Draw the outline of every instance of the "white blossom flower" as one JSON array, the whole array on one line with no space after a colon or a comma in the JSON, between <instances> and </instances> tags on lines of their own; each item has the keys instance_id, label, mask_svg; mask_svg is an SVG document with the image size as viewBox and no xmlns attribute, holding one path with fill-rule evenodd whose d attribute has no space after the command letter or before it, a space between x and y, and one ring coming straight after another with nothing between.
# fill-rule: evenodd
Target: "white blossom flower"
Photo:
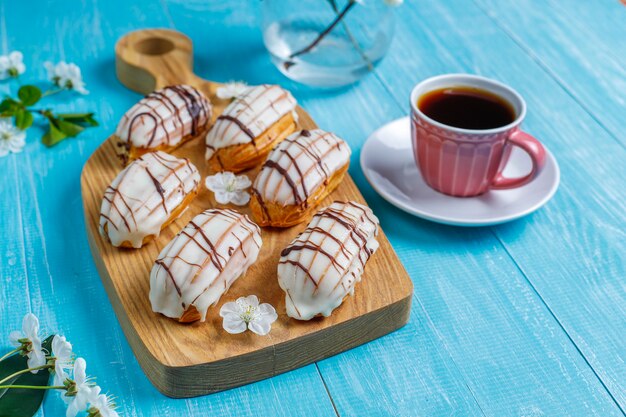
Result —
<instances>
[{"instance_id":1,"label":"white blossom flower","mask_svg":"<svg viewBox=\"0 0 626 417\"><path fill-rule=\"evenodd\" d=\"M220 310L220 316L223 317L223 327L228 333L235 334L241 333L248 329L257 334L263 336L268 334L271 329L271 324L277 320L277 313L272 305L265 303L259 305L259 299L254 295L249 295L251 296L238 298L235 302L228 302L224 304Z\"/></svg>"},{"instance_id":2,"label":"white blossom flower","mask_svg":"<svg viewBox=\"0 0 626 417\"><path fill-rule=\"evenodd\" d=\"M27 363L29 368L33 368L42 366L46 364L46 359L45 354L42 349L41 341L38 335L39 327L39 322L37 317L33 313L29 313L24 316L22 326L22 331L14 331L10 333L10 341L15 347L20 348L21 354L27 356ZM30 372L35 374L40 370L34 370Z\"/></svg>"},{"instance_id":3,"label":"white blossom flower","mask_svg":"<svg viewBox=\"0 0 626 417\"><path fill-rule=\"evenodd\" d=\"M89 408L87 409L88 417L119 417L119 414L115 410L116 405L109 396L100 393L100 387L95 387L91 392L88 400L89 404Z\"/></svg>"},{"instance_id":4,"label":"white blossom flower","mask_svg":"<svg viewBox=\"0 0 626 417\"><path fill-rule=\"evenodd\" d=\"M68 388L63 398L68 405L66 412L66 417L74 417L80 412L85 411L93 390L99 390L99 387L91 385L86 375L86 361L82 358L77 358L74 364L73 371L73 379L64 384Z\"/></svg>"},{"instance_id":5,"label":"white blossom flower","mask_svg":"<svg viewBox=\"0 0 626 417\"><path fill-rule=\"evenodd\" d=\"M205 179L205 184L208 189L214 193L217 203L222 204L232 203L239 206L242 206L248 203L250 199L250 194L245 190L251 186L252 184L249 178L245 175L237 176L231 172L224 172L209 176Z\"/></svg>"},{"instance_id":6,"label":"white blossom flower","mask_svg":"<svg viewBox=\"0 0 626 417\"><path fill-rule=\"evenodd\" d=\"M23 62L23 56L21 52L17 51L13 51L7 55L0 56L0 80L4 80L8 78L12 78L17 77L23 73L24 73L26 68Z\"/></svg>"},{"instance_id":7,"label":"white blossom flower","mask_svg":"<svg viewBox=\"0 0 626 417\"><path fill-rule=\"evenodd\" d=\"M55 65L51 62L45 62L44 65L48 73L49 80L54 84L59 87L73 90L81 94L88 94L88 92L85 88L85 84L82 78L80 67L73 63L68 63L61 61Z\"/></svg>"},{"instance_id":8,"label":"white blossom flower","mask_svg":"<svg viewBox=\"0 0 626 417\"><path fill-rule=\"evenodd\" d=\"M0 157L4 157L10 153L18 153L22 151L25 144L26 133L14 126L10 120L11 119L0 119Z\"/></svg>"},{"instance_id":9,"label":"white blossom flower","mask_svg":"<svg viewBox=\"0 0 626 417\"><path fill-rule=\"evenodd\" d=\"M249 88L245 82L229 82L218 88L216 92L217 97L221 99L231 99L236 98L244 94Z\"/></svg>"},{"instance_id":10,"label":"white blossom flower","mask_svg":"<svg viewBox=\"0 0 626 417\"><path fill-rule=\"evenodd\" d=\"M73 354L72 349L72 345L68 342L64 336L55 335L51 343L54 365L54 385L59 386L64 385L65 380L69 377L68 373L66 372L72 368L72 360Z\"/></svg>"}]
</instances>

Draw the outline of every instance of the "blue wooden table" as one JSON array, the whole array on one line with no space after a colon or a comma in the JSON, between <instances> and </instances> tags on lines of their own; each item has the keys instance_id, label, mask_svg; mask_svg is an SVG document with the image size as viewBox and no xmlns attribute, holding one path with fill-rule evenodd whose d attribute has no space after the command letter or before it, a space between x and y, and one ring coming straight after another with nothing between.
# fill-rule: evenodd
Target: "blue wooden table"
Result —
<instances>
[{"instance_id":1,"label":"blue wooden table","mask_svg":"<svg viewBox=\"0 0 626 417\"><path fill-rule=\"evenodd\" d=\"M0 2L1 51L22 50L28 70L24 82L44 79L43 61L73 60L82 68L90 95L73 100L60 96L53 103L69 110L95 110L102 126L48 150L38 142L39 132L31 129L24 152L0 159L0 348L8 350L8 336L28 310L39 316L45 329L66 334L99 383L115 396L125 416L441 416L446 415L525 416L619 416L626 410L626 65L626 7L617 0L514 0L408 0L399 11L396 37L388 55L375 72L356 85L337 93L301 87L282 77L271 64L262 44L257 1L169 0L157 1L97 0L81 2L41 0ZM348 352L271 379L218 394L186 400L172 400L158 393L145 377L127 343L96 272L86 240L78 178L85 160L114 129L123 112L139 98L115 79L113 47L120 35L141 27L171 27L186 33L195 41L197 73L207 79L279 83L290 89L319 124L347 139L354 151L350 172L381 221L382 225L415 284L411 322L395 333ZM521 220L497 227L467 229L443 226L416 219L384 202L366 182L358 164L359 150L368 134L385 122L406 115L409 88L426 77L447 72L475 72L510 84L524 95L530 107L525 129L543 141L556 156L562 171L562 183L554 199L541 210ZM61 400L48 396L40 415L65 415Z\"/></svg>"}]
</instances>

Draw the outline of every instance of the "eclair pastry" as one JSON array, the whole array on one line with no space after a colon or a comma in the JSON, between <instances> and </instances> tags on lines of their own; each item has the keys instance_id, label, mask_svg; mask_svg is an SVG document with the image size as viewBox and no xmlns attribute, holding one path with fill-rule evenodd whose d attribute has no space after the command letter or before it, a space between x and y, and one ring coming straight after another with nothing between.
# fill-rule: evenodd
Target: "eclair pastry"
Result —
<instances>
[{"instance_id":1,"label":"eclair pastry","mask_svg":"<svg viewBox=\"0 0 626 417\"><path fill-rule=\"evenodd\" d=\"M271 149L295 130L297 124L296 101L289 92L276 85L260 85L249 88L244 94L234 99L217 119L215 123L206 136L206 157L210 172L229 171L236 173L261 164Z\"/></svg>"},{"instance_id":2,"label":"eclair pastry","mask_svg":"<svg viewBox=\"0 0 626 417\"><path fill-rule=\"evenodd\" d=\"M378 219L367 206L350 202L335 202L315 215L305 230L282 251L278 267L278 283L285 292L286 309L288 316L300 320L309 320L318 315L329 316L342 302L345 297L354 293L355 284L360 281L367 261L379 246L376 237L378 233Z\"/></svg>"},{"instance_id":3,"label":"eclair pastry","mask_svg":"<svg viewBox=\"0 0 626 417\"><path fill-rule=\"evenodd\" d=\"M144 154L123 169L105 190L100 212L99 225L100 234L114 246L139 248L149 240L159 235L160 231L181 215L199 191L200 175L196 167L187 158L180 159L166 153L158 151Z\"/></svg>"},{"instance_id":4,"label":"eclair pastry","mask_svg":"<svg viewBox=\"0 0 626 417\"><path fill-rule=\"evenodd\" d=\"M200 91L189 85L173 85L151 93L138 102L125 113L117 127L115 135L127 152L127 157L131 160L135 159L145 153L158 150L169 152L180 146L187 141L196 137L201 137L208 130L212 114L212 107L209 101Z\"/></svg>"},{"instance_id":5,"label":"eclair pastry","mask_svg":"<svg viewBox=\"0 0 626 417\"><path fill-rule=\"evenodd\" d=\"M236 279L244 275L249 267L256 261L262 244L259 227L249 220L247 216L230 209L209 209L196 216L172 240L161 252L155 262L150 275L150 299L153 311L182 322L204 321L209 307L215 305Z\"/></svg>"},{"instance_id":6,"label":"eclair pastry","mask_svg":"<svg viewBox=\"0 0 626 417\"><path fill-rule=\"evenodd\" d=\"M272 150L257 176L253 185L250 207L255 221L261 226L288 227L305 221L316 208L318 204L338 186L348 168L351 152L349 146L341 139L331 133L316 128L316 130L302 130L291 135Z\"/></svg>"}]
</instances>

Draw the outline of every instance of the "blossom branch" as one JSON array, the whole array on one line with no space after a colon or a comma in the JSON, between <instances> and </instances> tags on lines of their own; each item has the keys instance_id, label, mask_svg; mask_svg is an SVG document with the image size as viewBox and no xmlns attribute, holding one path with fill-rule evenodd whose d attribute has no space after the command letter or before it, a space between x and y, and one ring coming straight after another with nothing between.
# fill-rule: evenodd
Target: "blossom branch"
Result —
<instances>
[{"instance_id":1,"label":"blossom branch","mask_svg":"<svg viewBox=\"0 0 626 417\"><path fill-rule=\"evenodd\" d=\"M65 390L68 389L64 386L42 386L20 385L0 385L0 389L36 389L43 390L58 389Z\"/></svg>"},{"instance_id":2,"label":"blossom branch","mask_svg":"<svg viewBox=\"0 0 626 417\"><path fill-rule=\"evenodd\" d=\"M327 27L307 46L293 53L289 57L290 61L285 62L285 68L287 69L295 64L292 60L294 58L309 52L319 44L337 25L345 16L356 3L356 0L350 0L343 9Z\"/></svg>"},{"instance_id":3,"label":"blossom branch","mask_svg":"<svg viewBox=\"0 0 626 417\"><path fill-rule=\"evenodd\" d=\"M24 374L32 371L44 369L49 368L47 369L52 368L52 366L47 364L41 366L30 368L25 369L20 371L18 371L0 380L0 384L4 383L22 374Z\"/></svg>"},{"instance_id":4,"label":"blossom branch","mask_svg":"<svg viewBox=\"0 0 626 417\"><path fill-rule=\"evenodd\" d=\"M343 20L342 25L348 37L356 50L365 62L368 68L371 72L374 68L374 67L371 61L367 55L360 46L357 40L353 35L349 29L347 23ZM328 0L335 13L339 15L339 9L336 0Z\"/></svg>"},{"instance_id":5,"label":"blossom branch","mask_svg":"<svg viewBox=\"0 0 626 417\"><path fill-rule=\"evenodd\" d=\"M2 361L7 358L11 356L16 353L18 353L21 349L19 348L17 348L13 350L8 352L4 355L1 358L0 356L0 361Z\"/></svg>"}]
</instances>

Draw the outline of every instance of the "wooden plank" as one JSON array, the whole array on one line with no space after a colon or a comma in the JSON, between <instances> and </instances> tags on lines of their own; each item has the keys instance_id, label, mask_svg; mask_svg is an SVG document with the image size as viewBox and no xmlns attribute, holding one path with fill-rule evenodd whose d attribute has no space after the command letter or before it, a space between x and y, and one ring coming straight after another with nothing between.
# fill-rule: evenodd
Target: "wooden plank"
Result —
<instances>
[{"instance_id":1,"label":"wooden plank","mask_svg":"<svg viewBox=\"0 0 626 417\"><path fill-rule=\"evenodd\" d=\"M548 316L554 316L558 324L567 331L566 338L571 338L600 379L602 385L586 388L599 395L606 385L611 396L600 403L614 412L624 412L626 369L623 365L626 348L624 312L626 297L621 277L625 276L624 251L624 217L626 202L623 198L623 187L625 150L608 135L548 74L496 26L483 12L468 1L459 0L443 3L433 3L428 7L404 9L398 32L412 35L399 36L390 57L381 67L381 78L400 103L405 103L407 92L416 80L441 72L474 72L497 78L519 90L529 103L529 114L525 128L545 142L560 163L562 175L561 187L554 200L543 209L526 219L492 229L507 251L505 257L512 256L535 292L549 307ZM428 311L437 298L421 297ZM569 381L577 373L564 372L563 377ZM448 325L453 335L454 321L445 321ZM416 282L416 295L420 296L420 285ZM441 52L432 54L433 45ZM457 362L464 361L465 351ZM584 388L575 390L581 395ZM479 402L482 393L477 391Z\"/></svg>"},{"instance_id":2,"label":"wooden plank","mask_svg":"<svg viewBox=\"0 0 626 417\"><path fill-rule=\"evenodd\" d=\"M581 0L566 2L551 0L539 2L528 0L502 3L496 0L473 0L477 5L524 50L529 54L584 108L621 143L626 145L626 117L626 101L624 97L626 90L626 27L626 6L618 0L607 0L596 2Z\"/></svg>"},{"instance_id":3,"label":"wooden plank","mask_svg":"<svg viewBox=\"0 0 626 417\"><path fill-rule=\"evenodd\" d=\"M255 21L248 13L223 5L194 2L192 6L170 5L170 11L177 28L189 34L204 57L196 66L196 72L207 78L219 80L242 79L252 83L279 82L292 90L321 126L335 131L347 140L355 152L350 172L368 202L382 218L384 228L415 283L416 296L410 324L396 333L318 364L340 415L362 414L367 415L445 415L457 412L461 415L514 415L560 415L584 412L597 415L621 415L586 364L498 242L488 231L458 229L430 224L413 218L391 207L376 195L367 184L355 159L357 151L369 133L384 122L406 114L408 86L429 75L444 72L448 64L454 68L456 50L422 30L419 25L409 31L403 22L393 49L380 71L388 78L399 78L406 83L402 95L397 96L398 107L388 100L386 92L374 83L371 75L356 86L339 92L326 93L295 85L280 77L263 51L259 29L251 27ZM233 73L211 63L218 59L233 62L239 62L244 54L249 64L233 66ZM450 21L445 26L435 14L434 21L443 37ZM412 53L411 41L415 36L420 50ZM220 36L222 24L228 25L228 37ZM417 69L400 56L420 65ZM216 21L206 21L206 15L214 16ZM429 21L422 24L426 29L433 24ZM420 5L427 14L430 6ZM469 55L468 51L460 50L459 55ZM407 65L407 72L396 69ZM563 398L573 399L563 405Z\"/></svg>"},{"instance_id":4,"label":"wooden plank","mask_svg":"<svg viewBox=\"0 0 626 417\"><path fill-rule=\"evenodd\" d=\"M138 95L129 91L118 83L112 70L114 41L128 31L145 25L162 26L167 25L160 3L146 2L139 5L121 1L70 4L58 0L47 5L54 14L36 13L25 3L3 4L10 48L23 51L29 71L23 81L45 79L43 61L64 59L75 62L82 68L90 95L84 98L62 95L47 102L66 110L95 110L102 127L87 131L78 138L65 141L53 149L46 149L40 143L37 128L29 132L27 149L22 154L2 159L1 164L16 162L17 170L14 176L18 185L2 190L2 200L12 204L11 213L15 212L18 199L22 202L21 225L17 214L3 214L2 230L15 230L17 238L7 241L14 252L20 249L20 232L24 224L25 271L17 270L10 276L29 278L33 309L47 329L64 333L73 344L76 352L87 359L89 372L106 391L116 396L122 414L138 416L204 414L209 409L214 416L249 415L336 415L316 367L312 366L264 382L208 397L173 402L157 392L140 369L122 333L93 265L84 233L69 236L69 232L85 230L78 178L84 162L105 136L114 129L123 112L137 100ZM2 295L2 303L11 313L12 322L0 320L0 332L5 336L18 325L28 302L20 285L10 287L7 299ZM56 395L49 395L40 415L64 415L65 406ZM47 261L41 254L47 249ZM16 229L5 228L10 222Z\"/></svg>"}]
</instances>

